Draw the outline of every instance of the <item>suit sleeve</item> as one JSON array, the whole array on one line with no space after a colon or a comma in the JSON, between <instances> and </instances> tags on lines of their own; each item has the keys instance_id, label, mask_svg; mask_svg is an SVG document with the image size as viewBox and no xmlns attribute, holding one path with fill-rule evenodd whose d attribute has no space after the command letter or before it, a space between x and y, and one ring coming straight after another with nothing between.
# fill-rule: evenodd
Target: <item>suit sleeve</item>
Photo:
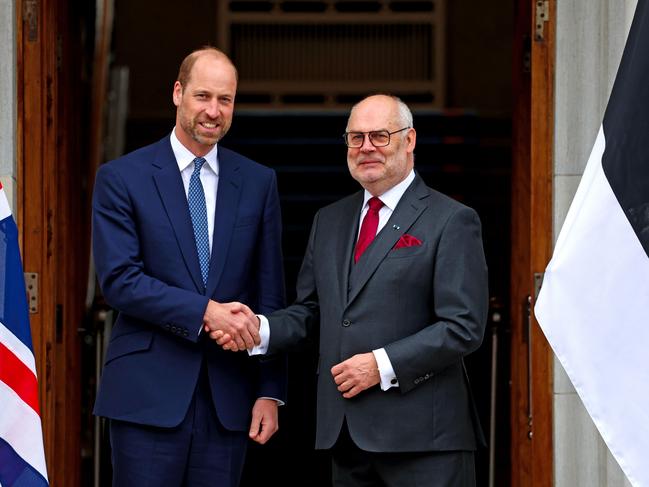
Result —
<instances>
[{"instance_id":1,"label":"suit sleeve","mask_svg":"<svg viewBox=\"0 0 649 487\"><path fill-rule=\"evenodd\" d=\"M255 312L263 314L268 314L285 306L285 286L284 282L281 232L282 228L281 215L275 172L269 182L264 208L260 238L258 245L257 284L258 308ZM287 360L285 355L276 355L276 356L260 358L260 375L258 397L270 397L286 401L287 377Z\"/></svg>"},{"instance_id":2,"label":"suit sleeve","mask_svg":"<svg viewBox=\"0 0 649 487\"><path fill-rule=\"evenodd\" d=\"M93 255L98 279L105 298L112 307L147 324L163 327L175 327L187 332L177 335L196 343L208 298L197 293L169 285L148 275L145 270L145 264L141 258L140 243L131 199L136 196L129 193L125 184L118 172L109 164L101 166L97 174L93 200Z\"/></svg>"},{"instance_id":3,"label":"suit sleeve","mask_svg":"<svg viewBox=\"0 0 649 487\"><path fill-rule=\"evenodd\" d=\"M432 308L436 321L427 326L417 333L387 345L385 349L394 368L402 392L407 392L422 382L478 348L483 339L488 309L488 290L487 269L484 255L479 218L473 210L463 207L451 215L442 233L432 271L433 287Z\"/></svg>"},{"instance_id":4,"label":"suit sleeve","mask_svg":"<svg viewBox=\"0 0 649 487\"><path fill-rule=\"evenodd\" d=\"M318 224L318 215L316 213L301 268L298 275L296 287L297 294L295 302L287 308L276 312L268 316L270 328L270 337L268 354L280 352L298 348L306 342L314 339L313 335L319 322L319 303L315 278L313 257L315 237Z\"/></svg>"}]
</instances>

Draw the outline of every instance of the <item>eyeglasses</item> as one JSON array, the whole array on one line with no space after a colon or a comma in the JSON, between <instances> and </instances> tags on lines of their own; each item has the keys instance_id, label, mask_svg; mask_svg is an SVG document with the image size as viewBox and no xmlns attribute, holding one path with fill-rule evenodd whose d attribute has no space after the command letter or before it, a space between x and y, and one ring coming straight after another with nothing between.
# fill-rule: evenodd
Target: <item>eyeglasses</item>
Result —
<instances>
[{"instance_id":1,"label":"eyeglasses","mask_svg":"<svg viewBox=\"0 0 649 487\"><path fill-rule=\"evenodd\" d=\"M391 132L384 130L365 132L346 132L343 134L343 138L348 148L361 148L365 140L365 136L367 133L370 143L375 147L383 147L390 144L390 136L394 134L408 129L412 127L404 127L404 128Z\"/></svg>"}]
</instances>

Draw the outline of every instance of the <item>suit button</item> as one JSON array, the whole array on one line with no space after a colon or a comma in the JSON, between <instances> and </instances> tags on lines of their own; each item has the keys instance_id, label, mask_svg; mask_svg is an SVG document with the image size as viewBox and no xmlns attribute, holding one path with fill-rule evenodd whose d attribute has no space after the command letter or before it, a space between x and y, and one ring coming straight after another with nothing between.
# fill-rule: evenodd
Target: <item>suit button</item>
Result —
<instances>
[{"instance_id":1,"label":"suit button","mask_svg":"<svg viewBox=\"0 0 649 487\"><path fill-rule=\"evenodd\" d=\"M424 379L429 379L430 377L430 375L429 374L425 374Z\"/></svg>"},{"instance_id":2,"label":"suit button","mask_svg":"<svg viewBox=\"0 0 649 487\"><path fill-rule=\"evenodd\" d=\"M422 381L421 380L420 378L416 378L415 380L414 378L414 383L417 384L418 384Z\"/></svg>"},{"instance_id":3,"label":"suit button","mask_svg":"<svg viewBox=\"0 0 649 487\"><path fill-rule=\"evenodd\" d=\"M187 337L189 334L187 330L184 330L183 332L183 336Z\"/></svg>"},{"instance_id":4,"label":"suit button","mask_svg":"<svg viewBox=\"0 0 649 487\"><path fill-rule=\"evenodd\" d=\"M171 329L171 325L170 324L166 324L164 328L167 330L170 330Z\"/></svg>"},{"instance_id":5,"label":"suit button","mask_svg":"<svg viewBox=\"0 0 649 487\"><path fill-rule=\"evenodd\" d=\"M350 320L345 319L342 323L343 326L345 327L349 327L351 324Z\"/></svg>"}]
</instances>

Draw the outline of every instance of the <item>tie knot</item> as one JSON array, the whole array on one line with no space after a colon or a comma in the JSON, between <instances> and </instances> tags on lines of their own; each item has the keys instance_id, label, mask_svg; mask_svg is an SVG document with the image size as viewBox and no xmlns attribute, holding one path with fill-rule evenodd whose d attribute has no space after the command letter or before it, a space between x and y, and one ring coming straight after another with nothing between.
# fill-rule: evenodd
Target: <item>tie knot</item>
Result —
<instances>
[{"instance_id":1,"label":"tie knot","mask_svg":"<svg viewBox=\"0 0 649 487\"><path fill-rule=\"evenodd\" d=\"M201 157L198 157L194 159L194 172L199 172L206 161L205 159Z\"/></svg>"},{"instance_id":2,"label":"tie knot","mask_svg":"<svg viewBox=\"0 0 649 487\"><path fill-rule=\"evenodd\" d=\"M369 210L374 212L378 212L384 205L384 203L377 197L373 197L368 200Z\"/></svg>"}]
</instances>

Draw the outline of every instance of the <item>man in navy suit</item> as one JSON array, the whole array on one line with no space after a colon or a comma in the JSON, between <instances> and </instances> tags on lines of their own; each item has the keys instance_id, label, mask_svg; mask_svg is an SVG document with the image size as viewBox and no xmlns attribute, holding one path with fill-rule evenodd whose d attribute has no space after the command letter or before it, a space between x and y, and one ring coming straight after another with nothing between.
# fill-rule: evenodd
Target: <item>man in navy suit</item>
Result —
<instances>
[{"instance_id":1,"label":"man in navy suit","mask_svg":"<svg viewBox=\"0 0 649 487\"><path fill-rule=\"evenodd\" d=\"M248 437L264 444L278 428L278 405L285 397L285 359L259 360L246 354L227 353L211 340L205 330L227 332L242 349L259 343L258 323L247 306L269 313L284 305L280 212L275 172L217 144L231 126L238 76L232 63L220 50L205 48L191 53L183 62L173 89L173 102L177 108L175 129L162 140L103 165L98 172L93 199L93 250L98 278L107 302L119 312L109 343L94 414L109 418L113 468L113 486L235 486L239 483Z\"/></svg>"},{"instance_id":2,"label":"man in navy suit","mask_svg":"<svg viewBox=\"0 0 649 487\"><path fill-rule=\"evenodd\" d=\"M298 345L315 332L319 339L316 449L331 449L333 482L336 487L471 487L475 485L474 450L484 442L462 359L480 345L484 334L488 305L488 280L479 219L475 211L428 187L414 169L415 133L411 111L399 98L381 95L367 97L352 108L344 138L349 172L363 189L316 212L297 284L297 299L292 306L261 317L262 344L251 353L275 353ZM218 329L208 333L227 349L240 350L239 345Z\"/></svg>"}]
</instances>

